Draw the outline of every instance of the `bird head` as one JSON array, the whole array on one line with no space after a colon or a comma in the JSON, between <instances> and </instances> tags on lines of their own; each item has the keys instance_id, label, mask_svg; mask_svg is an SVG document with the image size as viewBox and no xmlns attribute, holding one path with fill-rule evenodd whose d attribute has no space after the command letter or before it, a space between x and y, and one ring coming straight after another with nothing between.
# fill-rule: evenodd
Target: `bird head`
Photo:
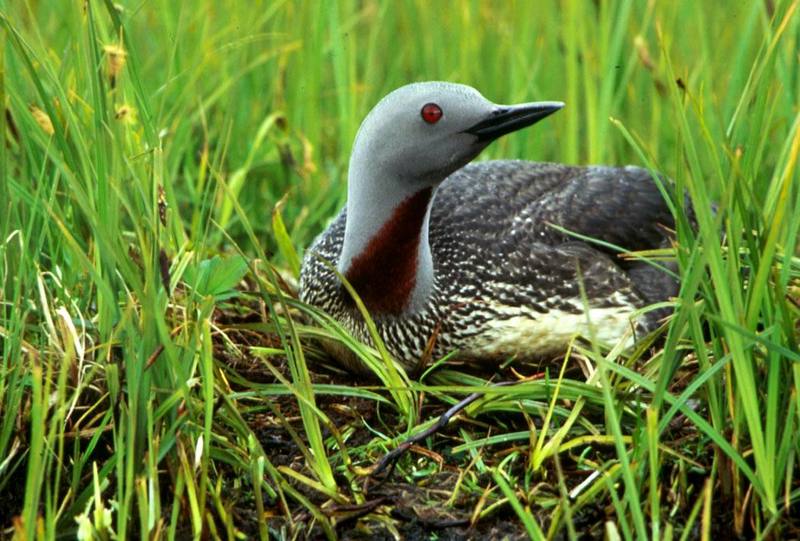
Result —
<instances>
[{"instance_id":1,"label":"bird head","mask_svg":"<svg viewBox=\"0 0 800 541\"><path fill-rule=\"evenodd\" d=\"M423 187L437 184L453 172L470 162L490 143L503 135L529 126L564 107L562 102L537 102L514 105L497 105L486 99L475 89L465 85L442 82L423 82L406 85L390 93L375 106L363 122L355 140L351 162L351 170L355 164L370 169L373 174L380 173Z\"/></svg>"}]
</instances>

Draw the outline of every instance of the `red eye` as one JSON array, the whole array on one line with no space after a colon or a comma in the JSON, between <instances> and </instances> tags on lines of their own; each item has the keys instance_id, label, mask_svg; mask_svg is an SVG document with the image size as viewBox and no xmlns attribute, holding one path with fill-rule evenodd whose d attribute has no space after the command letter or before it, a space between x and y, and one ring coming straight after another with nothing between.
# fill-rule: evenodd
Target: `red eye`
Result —
<instances>
[{"instance_id":1,"label":"red eye","mask_svg":"<svg viewBox=\"0 0 800 541\"><path fill-rule=\"evenodd\" d=\"M428 103L422 107L421 111L421 115L424 121L430 124L434 124L440 120L443 115L443 111L437 104L433 103Z\"/></svg>"}]
</instances>

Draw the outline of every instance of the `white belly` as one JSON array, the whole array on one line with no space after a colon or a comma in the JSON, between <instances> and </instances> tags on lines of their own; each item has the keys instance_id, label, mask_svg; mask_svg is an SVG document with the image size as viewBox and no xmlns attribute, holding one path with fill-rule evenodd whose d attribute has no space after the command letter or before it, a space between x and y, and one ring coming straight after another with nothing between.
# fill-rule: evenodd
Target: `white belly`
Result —
<instances>
[{"instance_id":1,"label":"white belly","mask_svg":"<svg viewBox=\"0 0 800 541\"><path fill-rule=\"evenodd\" d=\"M588 316L584 313L577 314L558 310L551 310L544 314L533 312L520 313L519 308L502 307L497 310L501 313L506 311L506 317L498 317L487 322L483 330L474 340L468 356L511 356L515 355L540 356L563 352L576 336L591 338L603 345L608 346L616 345L620 340L625 340L625 348L633 344L633 330L634 326L633 311L630 306L617 306L605 308L591 308Z\"/></svg>"}]
</instances>

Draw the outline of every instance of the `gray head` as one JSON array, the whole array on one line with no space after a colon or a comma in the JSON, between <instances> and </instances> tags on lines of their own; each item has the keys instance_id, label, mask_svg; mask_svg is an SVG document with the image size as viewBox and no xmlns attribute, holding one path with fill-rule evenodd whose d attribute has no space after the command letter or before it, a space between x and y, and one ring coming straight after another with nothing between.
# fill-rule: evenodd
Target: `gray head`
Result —
<instances>
[{"instance_id":1,"label":"gray head","mask_svg":"<svg viewBox=\"0 0 800 541\"><path fill-rule=\"evenodd\" d=\"M509 106L493 104L472 87L446 82L423 82L406 85L388 94L371 111L362 124L355 141L350 165L351 171L366 168L412 184L415 188L436 184L473 159L494 139L532 124L563 107L562 102L539 102Z\"/></svg>"},{"instance_id":2,"label":"gray head","mask_svg":"<svg viewBox=\"0 0 800 541\"><path fill-rule=\"evenodd\" d=\"M411 300L405 304L410 309L420 306L432 288L433 268L428 238L428 227L433 189L449 175L472 160L493 140L503 135L530 125L563 107L561 102L544 102L507 106L493 104L472 87L444 82L427 82L408 85L395 90L378 103L363 122L355 140L350 161L346 228L338 269L351 280L358 281L353 266L358 270L368 269L366 276L373 277L389 271L397 271L397 263L390 257L398 246L411 246L417 268ZM407 239L387 238L403 234Z\"/></svg>"}]
</instances>

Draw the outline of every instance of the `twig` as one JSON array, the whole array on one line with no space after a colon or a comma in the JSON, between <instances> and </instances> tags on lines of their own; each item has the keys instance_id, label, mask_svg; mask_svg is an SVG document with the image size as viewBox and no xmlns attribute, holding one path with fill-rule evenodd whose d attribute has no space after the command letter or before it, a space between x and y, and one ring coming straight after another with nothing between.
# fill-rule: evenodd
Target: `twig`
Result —
<instances>
[{"instance_id":1,"label":"twig","mask_svg":"<svg viewBox=\"0 0 800 541\"><path fill-rule=\"evenodd\" d=\"M428 428L410 437L384 456L370 474L369 478L377 478L379 482L378 487L390 478L400 457L413 446L422 440L444 428L454 416L462 411L468 406L486 393L486 391L479 391L469 395L454 405L441 415L437 422ZM497 383L492 385L492 387L508 386L519 382L511 381ZM383 476L379 477L386 469L389 469Z\"/></svg>"}]
</instances>

